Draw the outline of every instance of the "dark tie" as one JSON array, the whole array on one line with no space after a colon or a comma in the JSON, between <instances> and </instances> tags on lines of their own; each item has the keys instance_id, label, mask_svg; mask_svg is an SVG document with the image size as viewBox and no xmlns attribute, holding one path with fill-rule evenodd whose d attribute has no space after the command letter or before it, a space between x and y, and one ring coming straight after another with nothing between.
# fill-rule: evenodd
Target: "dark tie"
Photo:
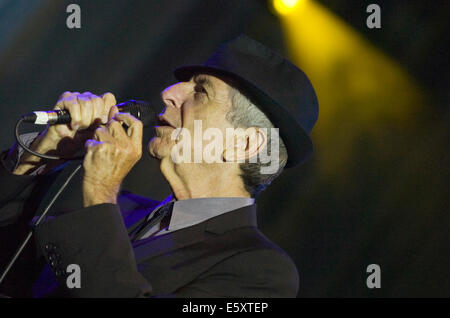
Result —
<instances>
[{"instance_id":1,"label":"dark tie","mask_svg":"<svg viewBox=\"0 0 450 318\"><path fill-rule=\"evenodd\" d=\"M174 203L175 202L171 201L162 206L158 207L142 220L135 225L129 229L129 234L131 242L137 241L143 238L154 236L163 230L167 229L169 225Z\"/></svg>"}]
</instances>

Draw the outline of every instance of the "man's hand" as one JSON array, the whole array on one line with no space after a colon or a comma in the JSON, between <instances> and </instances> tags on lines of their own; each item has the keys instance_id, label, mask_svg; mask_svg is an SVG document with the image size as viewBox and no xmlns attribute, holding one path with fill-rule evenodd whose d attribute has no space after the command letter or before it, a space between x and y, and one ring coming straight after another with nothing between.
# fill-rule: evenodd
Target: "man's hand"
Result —
<instances>
[{"instance_id":1,"label":"man's hand","mask_svg":"<svg viewBox=\"0 0 450 318\"><path fill-rule=\"evenodd\" d=\"M117 203L117 195L122 181L136 163L142 157L142 135L143 127L142 122L129 114L123 113L119 113L117 107L112 107L110 111L110 119L106 127L100 127L96 129L94 139L87 140L85 145L87 150L83 165L84 169L83 186L83 201L85 207L98 204L107 203ZM123 122L129 127L126 132L122 126Z\"/></svg>"},{"instance_id":2,"label":"man's hand","mask_svg":"<svg viewBox=\"0 0 450 318\"><path fill-rule=\"evenodd\" d=\"M35 139L30 148L40 153L55 155L61 157L71 157L83 148L85 141L93 136L95 128L101 123L106 124L108 120L108 115L112 106L116 105L116 100L113 94L108 93L98 96L88 92L81 94L77 92L66 92L61 95L54 108L60 110L65 109L71 114L71 124L50 125ZM13 173L18 174L27 174L43 164L42 158L25 153Z\"/></svg>"}]
</instances>

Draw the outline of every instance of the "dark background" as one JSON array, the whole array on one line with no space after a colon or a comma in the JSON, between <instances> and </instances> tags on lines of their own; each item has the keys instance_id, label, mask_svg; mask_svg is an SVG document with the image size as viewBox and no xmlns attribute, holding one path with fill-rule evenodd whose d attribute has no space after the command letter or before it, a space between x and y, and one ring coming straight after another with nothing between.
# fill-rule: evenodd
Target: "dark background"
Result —
<instances>
[{"instance_id":1,"label":"dark background","mask_svg":"<svg viewBox=\"0 0 450 318\"><path fill-rule=\"evenodd\" d=\"M363 37L406 70L419 86L425 98L410 125L397 127L394 122L387 126L383 117L375 118L380 130L376 138L362 135L352 139L351 155L346 156L344 164L330 165L327 173L317 167L340 155L340 143L348 145L347 135L328 132L349 127L348 123L357 124L349 111L336 116L331 128L319 122L312 134L317 153L306 165L285 171L259 199L259 223L265 234L284 249L295 261L300 273L300 297L450 297L448 191L449 169L448 153L449 83L448 61L449 1L369 1L321 0L317 1L348 24ZM175 81L171 71L182 64L201 63L223 42L244 32L286 56L291 56L278 17L268 9L268 1L249 0L91 1L0 0L0 132L2 149L8 148L14 140L13 129L16 120L22 113L52 107L63 91L113 92L120 102L131 98L148 100L160 106L159 92ZM165 198L170 192L155 160L145 155L125 181L124 188L157 199ZM382 9L382 28L374 31L366 27L366 8L369 3L378 3ZM75 2L81 6L81 29L67 29L66 24L66 6ZM366 267L373 263L381 265L381 289L371 290L366 287ZM314 137L322 131L330 135L326 143ZM321 113L330 105L321 105ZM152 135L147 131L145 142Z\"/></svg>"}]
</instances>

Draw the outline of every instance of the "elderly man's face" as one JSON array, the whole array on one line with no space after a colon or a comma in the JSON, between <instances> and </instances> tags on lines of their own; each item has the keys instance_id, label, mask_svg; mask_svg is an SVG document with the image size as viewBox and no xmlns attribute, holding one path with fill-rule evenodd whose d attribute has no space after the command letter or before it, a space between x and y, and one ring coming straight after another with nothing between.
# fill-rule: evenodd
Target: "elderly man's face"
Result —
<instances>
[{"instance_id":1,"label":"elderly man's face","mask_svg":"<svg viewBox=\"0 0 450 318\"><path fill-rule=\"evenodd\" d=\"M190 135L194 137L194 121L201 120L202 132L209 128L219 128L225 137L225 129L232 126L226 119L226 115L229 111L231 106L230 93L230 86L220 79L214 76L203 74L194 75L188 82L180 82L165 89L161 94L162 99L165 105L165 110L159 117L161 123L156 129L156 136L150 142L148 147L151 155L159 159L162 159L171 155L171 151L176 142L171 136L175 128L183 128L189 131ZM192 144L192 151L196 147L202 146Z\"/></svg>"}]
</instances>

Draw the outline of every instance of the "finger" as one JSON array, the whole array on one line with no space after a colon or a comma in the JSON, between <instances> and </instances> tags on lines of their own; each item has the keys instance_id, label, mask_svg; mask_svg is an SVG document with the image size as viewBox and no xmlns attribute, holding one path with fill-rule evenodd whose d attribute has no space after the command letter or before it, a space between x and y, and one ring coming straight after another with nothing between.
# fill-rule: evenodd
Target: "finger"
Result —
<instances>
[{"instance_id":1,"label":"finger","mask_svg":"<svg viewBox=\"0 0 450 318\"><path fill-rule=\"evenodd\" d=\"M112 93L108 92L101 95L101 96L104 102L104 110L105 120L104 122L106 125L107 121L112 117L108 117L108 114L110 114L110 110L113 106L117 104L116 98L115 97Z\"/></svg>"},{"instance_id":2,"label":"finger","mask_svg":"<svg viewBox=\"0 0 450 318\"><path fill-rule=\"evenodd\" d=\"M76 96L78 95L72 95L68 97L67 97L62 101L61 108L66 110L69 112L71 119L70 126L72 130L78 130L81 124L81 117L80 104L79 106Z\"/></svg>"},{"instance_id":3,"label":"finger","mask_svg":"<svg viewBox=\"0 0 450 318\"><path fill-rule=\"evenodd\" d=\"M92 162L92 159L94 151L100 144L101 146L101 142L92 139L88 139L85 143L86 153L84 157L83 164L84 169L90 162Z\"/></svg>"},{"instance_id":4,"label":"finger","mask_svg":"<svg viewBox=\"0 0 450 318\"><path fill-rule=\"evenodd\" d=\"M63 92L58 98L58 102L56 103L58 103L65 99L69 97L73 94L77 94L79 92L74 92L67 91Z\"/></svg>"},{"instance_id":5,"label":"finger","mask_svg":"<svg viewBox=\"0 0 450 318\"><path fill-rule=\"evenodd\" d=\"M115 115L116 114L120 111L119 110L117 106L114 106L110 108L108 117L108 121L110 121Z\"/></svg>"},{"instance_id":6,"label":"finger","mask_svg":"<svg viewBox=\"0 0 450 318\"><path fill-rule=\"evenodd\" d=\"M104 118L104 103L103 99L96 95L91 94L91 100L93 107L93 120L103 122Z\"/></svg>"},{"instance_id":7,"label":"finger","mask_svg":"<svg viewBox=\"0 0 450 318\"><path fill-rule=\"evenodd\" d=\"M93 121L93 106L92 102L90 98L90 92L86 92L77 96L78 103L80 104L81 119L80 120L80 129L84 129L89 127Z\"/></svg>"},{"instance_id":8,"label":"finger","mask_svg":"<svg viewBox=\"0 0 450 318\"><path fill-rule=\"evenodd\" d=\"M120 141L127 141L128 139L127 135L121 123L113 119L112 119L108 122L107 126L108 130L112 136L114 138Z\"/></svg>"},{"instance_id":9,"label":"finger","mask_svg":"<svg viewBox=\"0 0 450 318\"><path fill-rule=\"evenodd\" d=\"M113 136L108 129L107 129L103 127L100 127L95 130L94 138L95 137L97 141L103 142L114 143L115 141Z\"/></svg>"},{"instance_id":10,"label":"finger","mask_svg":"<svg viewBox=\"0 0 450 318\"><path fill-rule=\"evenodd\" d=\"M65 92L61 94L58 98L57 102L54 109L64 109L63 104L65 99L70 99L72 95L76 95L80 93L79 92L75 92L65 91Z\"/></svg>"},{"instance_id":11,"label":"finger","mask_svg":"<svg viewBox=\"0 0 450 318\"><path fill-rule=\"evenodd\" d=\"M73 95L73 93L69 91L66 91L62 93L58 99L62 99L71 95L72 93Z\"/></svg>"},{"instance_id":12,"label":"finger","mask_svg":"<svg viewBox=\"0 0 450 318\"><path fill-rule=\"evenodd\" d=\"M95 140L90 139L85 142L86 154L84 155L83 164L83 168L86 169L89 165L90 162L92 162L92 156L93 150L95 146Z\"/></svg>"},{"instance_id":13,"label":"finger","mask_svg":"<svg viewBox=\"0 0 450 318\"><path fill-rule=\"evenodd\" d=\"M116 99L113 93L108 92L101 95L101 96L105 103L108 108L109 108L117 104Z\"/></svg>"},{"instance_id":14,"label":"finger","mask_svg":"<svg viewBox=\"0 0 450 318\"><path fill-rule=\"evenodd\" d=\"M142 122L130 114L126 113L120 113L120 112L115 115L114 119L117 120L124 122L128 127L127 133L131 138L132 141L135 146L140 147L142 143L143 126Z\"/></svg>"},{"instance_id":15,"label":"finger","mask_svg":"<svg viewBox=\"0 0 450 318\"><path fill-rule=\"evenodd\" d=\"M101 144L102 142L92 139L88 139L85 143L85 148L87 148L89 154L93 149L93 148Z\"/></svg>"}]
</instances>

